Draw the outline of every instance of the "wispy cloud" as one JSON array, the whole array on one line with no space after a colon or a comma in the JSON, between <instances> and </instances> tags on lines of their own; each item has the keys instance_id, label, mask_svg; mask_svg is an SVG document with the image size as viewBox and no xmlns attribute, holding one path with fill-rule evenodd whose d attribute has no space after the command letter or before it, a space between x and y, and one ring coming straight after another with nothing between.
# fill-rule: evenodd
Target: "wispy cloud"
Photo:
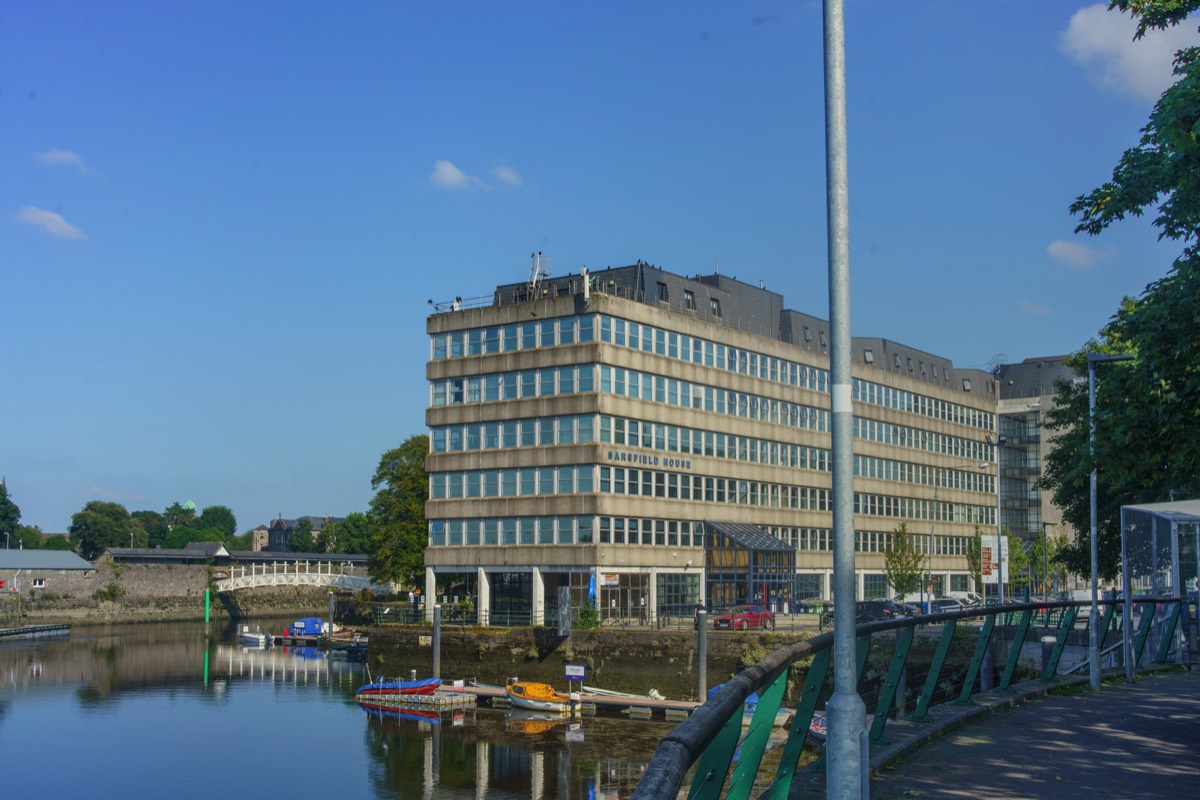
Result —
<instances>
[{"instance_id":1,"label":"wispy cloud","mask_svg":"<svg viewBox=\"0 0 1200 800\"><path fill-rule=\"evenodd\" d=\"M472 189L487 188L485 184L476 176L466 174L451 162L447 160L437 160L429 180L436 186L452 189Z\"/></svg>"},{"instance_id":2,"label":"wispy cloud","mask_svg":"<svg viewBox=\"0 0 1200 800\"><path fill-rule=\"evenodd\" d=\"M497 180L510 186L518 186L522 185L523 181L522 177L517 170L506 165L498 165L491 170L493 177Z\"/></svg>"},{"instance_id":3,"label":"wispy cloud","mask_svg":"<svg viewBox=\"0 0 1200 800\"><path fill-rule=\"evenodd\" d=\"M1081 271L1090 269L1102 260L1108 256L1108 252L1098 250L1076 242L1064 240L1057 240L1052 242L1047 246L1046 251L1049 255L1065 264L1070 268Z\"/></svg>"},{"instance_id":4,"label":"wispy cloud","mask_svg":"<svg viewBox=\"0 0 1200 800\"><path fill-rule=\"evenodd\" d=\"M95 171L88 167L77 153L67 150L51 149L35 155L40 163L53 166L58 165L75 166L82 175L98 175Z\"/></svg>"},{"instance_id":5,"label":"wispy cloud","mask_svg":"<svg viewBox=\"0 0 1200 800\"><path fill-rule=\"evenodd\" d=\"M87 238L81 230L67 222L62 216L57 213L32 206L23 206L15 216L18 221L37 226L56 237L78 240Z\"/></svg>"},{"instance_id":6,"label":"wispy cloud","mask_svg":"<svg viewBox=\"0 0 1200 800\"><path fill-rule=\"evenodd\" d=\"M1174 53L1181 48L1200 44L1194 24L1185 23L1164 31L1150 30L1140 41L1133 41L1136 25L1129 16L1107 10L1107 2L1080 9L1072 16L1067 29L1060 35L1059 48L1081 66L1103 87L1116 90L1153 103L1173 81L1172 69Z\"/></svg>"},{"instance_id":7,"label":"wispy cloud","mask_svg":"<svg viewBox=\"0 0 1200 800\"><path fill-rule=\"evenodd\" d=\"M1051 314L1052 308L1036 304L1026 301L1022 301L1019 305L1020 310L1028 314L1039 316L1047 316Z\"/></svg>"}]
</instances>

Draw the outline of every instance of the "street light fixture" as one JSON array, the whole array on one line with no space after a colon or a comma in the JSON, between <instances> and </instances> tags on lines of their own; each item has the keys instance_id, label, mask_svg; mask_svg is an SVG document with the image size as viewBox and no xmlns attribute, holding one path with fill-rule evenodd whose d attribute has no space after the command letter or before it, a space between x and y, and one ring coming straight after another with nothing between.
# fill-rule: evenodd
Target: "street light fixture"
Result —
<instances>
[{"instance_id":1,"label":"street light fixture","mask_svg":"<svg viewBox=\"0 0 1200 800\"><path fill-rule=\"evenodd\" d=\"M1090 568L1091 612L1089 630L1089 679L1091 689L1096 692L1100 687L1098 589L1097 585L1098 565L1097 498L1097 470L1095 444L1096 368L1096 363L1103 363L1134 360L1132 355L1120 354L1109 355L1090 352L1087 357L1088 363L1089 431L1089 455L1092 462L1092 468L1090 476Z\"/></svg>"}]
</instances>

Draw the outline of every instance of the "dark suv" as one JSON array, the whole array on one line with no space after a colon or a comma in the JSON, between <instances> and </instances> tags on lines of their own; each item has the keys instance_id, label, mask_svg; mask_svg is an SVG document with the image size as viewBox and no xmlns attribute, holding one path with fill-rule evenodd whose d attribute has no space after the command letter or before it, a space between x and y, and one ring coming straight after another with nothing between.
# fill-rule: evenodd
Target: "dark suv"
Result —
<instances>
[{"instance_id":1,"label":"dark suv","mask_svg":"<svg viewBox=\"0 0 1200 800\"><path fill-rule=\"evenodd\" d=\"M888 620L906 616L902 605L890 600L872 600L870 601L860 601L855 604L855 624L883 620ZM827 605L821 617L822 626L832 626L834 622L834 613L831 605Z\"/></svg>"},{"instance_id":2,"label":"dark suv","mask_svg":"<svg viewBox=\"0 0 1200 800\"><path fill-rule=\"evenodd\" d=\"M871 600L856 602L856 623L893 619L906 616L901 605L891 600Z\"/></svg>"}]
</instances>

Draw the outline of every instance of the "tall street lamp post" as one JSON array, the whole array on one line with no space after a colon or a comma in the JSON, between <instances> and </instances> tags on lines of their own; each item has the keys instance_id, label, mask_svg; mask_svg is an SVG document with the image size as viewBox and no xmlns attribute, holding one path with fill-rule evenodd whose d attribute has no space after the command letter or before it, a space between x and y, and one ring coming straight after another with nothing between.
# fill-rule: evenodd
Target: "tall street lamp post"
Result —
<instances>
[{"instance_id":1,"label":"tall street lamp post","mask_svg":"<svg viewBox=\"0 0 1200 800\"><path fill-rule=\"evenodd\" d=\"M1004 604L1003 541L1001 514L1001 474L1000 449L1006 442L1007 438L998 433L994 441L992 435L987 435L986 440L989 445L995 445L996 450L995 455L997 489L996 487L997 502L996 506L997 510L996 547L998 599L999 604ZM997 415L997 432L999 428L999 415Z\"/></svg>"},{"instance_id":2,"label":"tall street lamp post","mask_svg":"<svg viewBox=\"0 0 1200 800\"><path fill-rule=\"evenodd\" d=\"M1042 522L1043 536L1042 544L1043 568L1042 594L1048 599L1050 598L1049 585L1050 585L1048 571L1048 544L1047 527L1053 523Z\"/></svg>"},{"instance_id":3,"label":"tall street lamp post","mask_svg":"<svg viewBox=\"0 0 1200 800\"><path fill-rule=\"evenodd\" d=\"M1088 362L1089 434L1089 453L1092 463L1090 478L1090 570L1091 610L1089 630L1089 671L1090 687L1094 692L1100 689L1098 589L1097 581L1098 569L1097 494L1097 469L1095 445L1096 363L1102 363L1133 360L1133 356L1125 354L1112 355L1089 353L1087 357Z\"/></svg>"}]
</instances>

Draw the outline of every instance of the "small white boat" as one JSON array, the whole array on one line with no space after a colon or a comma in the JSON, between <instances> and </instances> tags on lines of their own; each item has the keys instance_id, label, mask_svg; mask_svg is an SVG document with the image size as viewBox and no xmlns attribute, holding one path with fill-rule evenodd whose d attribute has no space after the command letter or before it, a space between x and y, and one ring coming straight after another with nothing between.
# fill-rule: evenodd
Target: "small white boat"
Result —
<instances>
[{"instance_id":1,"label":"small white boat","mask_svg":"<svg viewBox=\"0 0 1200 800\"><path fill-rule=\"evenodd\" d=\"M263 631L256 626L253 630L247 625L243 625L241 631L240 636L242 644L246 646L257 647L266 647L273 643L273 638L271 634Z\"/></svg>"}]
</instances>

